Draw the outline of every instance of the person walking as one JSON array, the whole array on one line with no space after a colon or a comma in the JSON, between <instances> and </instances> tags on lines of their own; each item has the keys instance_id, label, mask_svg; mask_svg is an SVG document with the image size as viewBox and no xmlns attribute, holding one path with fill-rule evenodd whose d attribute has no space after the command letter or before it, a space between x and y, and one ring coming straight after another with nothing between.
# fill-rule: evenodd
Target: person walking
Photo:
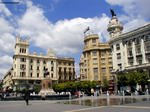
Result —
<instances>
[{"instance_id":1,"label":"person walking","mask_svg":"<svg viewBox=\"0 0 150 112\"><path fill-rule=\"evenodd\" d=\"M29 103L30 93L28 89L27 89L25 93L25 97L24 98L26 102L27 105L29 105Z\"/></svg>"}]
</instances>

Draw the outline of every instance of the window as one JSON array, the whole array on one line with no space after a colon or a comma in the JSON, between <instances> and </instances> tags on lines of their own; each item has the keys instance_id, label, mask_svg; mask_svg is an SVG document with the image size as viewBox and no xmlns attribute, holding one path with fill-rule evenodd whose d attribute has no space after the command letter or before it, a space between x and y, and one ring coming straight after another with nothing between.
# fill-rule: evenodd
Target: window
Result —
<instances>
[{"instance_id":1,"label":"window","mask_svg":"<svg viewBox=\"0 0 150 112\"><path fill-rule=\"evenodd\" d=\"M97 51L93 51L92 54L93 56L97 56Z\"/></svg>"},{"instance_id":2,"label":"window","mask_svg":"<svg viewBox=\"0 0 150 112\"><path fill-rule=\"evenodd\" d=\"M150 34L146 35L144 37L145 42L146 41L150 41Z\"/></svg>"},{"instance_id":3,"label":"window","mask_svg":"<svg viewBox=\"0 0 150 112\"><path fill-rule=\"evenodd\" d=\"M20 58L20 62L26 62L26 58Z\"/></svg>"},{"instance_id":4,"label":"window","mask_svg":"<svg viewBox=\"0 0 150 112\"><path fill-rule=\"evenodd\" d=\"M39 70L39 66L37 66L37 70Z\"/></svg>"},{"instance_id":5,"label":"window","mask_svg":"<svg viewBox=\"0 0 150 112\"><path fill-rule=\"evenodd\" d=\"M30 77L32 77L32 73L30 73Z\"/></svg>"},{"instance_id":6,"label":"window","mask_svg":"<svg viewBox=\"0 0 150 112\"><path fill-rule=\"evenodd\" d=\"M66 78L68 77L64 76L64 80L68 79Z\"/></svg>"},{"instance_id":7,"label":"window","mask_svg":"<svg viewBox=\"0 0 150 112\"><path fill-rule=\"evenodd\" d=\"M40 63L39 59L38 61L37 59L37 63Z\"/></svg>"},{"instance_id":8,"label":"window","mask_svg":"<svg viewBox=\"0 0 150 112\"><path fill-rule=\"evenodd\" d=\"M44 59L43 64L46 64L46 61Z\"/></svg>"},{"instance_id":9,"label":"window","mask_svg":"<svg viewBox=\"0 0 150 112\"><path fill-rule=\"evenodd\" d=\"M20 53L26 53L26 49L24 48L20 48Z\"/></svg>"},{"instance_id":10,"label":"window","mask_svg":"<svg viewBox=\"0 0 150 112\"><path fill-rule=\"evenodd\" d=\"M131 41L129 39L128 44L128 46L131 46Z\"/></svg>"},{"instance_id":11,"label":"window","mask_svg":"<svg viewBox=\"0 0 150 112\"><path fill-rule=\"evenodd\" d=\"M103 65L105 65L105 63L100 63Z\"/></svg>"},{"instance_id":12,"label":"window","mask_svg":"<svg viewBox=\"0 0 150 112\"><path fill-rule=\"evenodd\" d=\"M102 76L102 80L107 80L107 76Z\"/></svg>"},{"instance_id":13,"label":"window","mask_svg":"<svg viewBox=\"0 0 150 112\"><path fill-rule=\"evenodd\" d=\"M20 77L25 77L25 72L20 72Z\"/></svg>"},{"instance_id":14,"label":"window","mask_svg":"<svg viewBox=\"0 0 150 112\"><path fill-rule=\"evenodd\" d=\"M131 60L128 62L131 67L133 64L133 60Z\"/></svg>"},{"instance_id":15,"label":"window","mask_svg":"<svg viewBox=\"0 0 150 112\"><path fill-rule=\"evenodd\" d=\"M30 59L30 63L33 63L33 59Z\"/></svg>"},{"instance_id":16,"label":"window","mask_svg":"<svg viewBox=\"0 0 150 112\"><path fill-rule=\"evenodd\" d=\"M92 43L96 43L96 39L92 39Z\"/></svg>"},{"instance_id":17,"label":"window","mask_svg":"<svg viewBox=\"0 0 150 112\"><path fill-rule=\"evenodd\" d=\"M93 68L93 73L96 74L98 73L98 68Z\"/></svg>"},{"instance_id":18,"label":"window","mask_svg":"<svg viewBox=\"0 0 150 112\"><path fill-rule=\"evenodd\" d=\"M113 69L111 66L109 69L110 73Z\"/></svg>"},{"instance_id":19,"label":"window","mask_svg":"<svg viewBox=\"0 0 150 112\"><path fill-rule=\"evenodd\" d=\"M118 67L120 71L122 68L122 64L118 64Z\"/></svg>"},{"instance_id":20,"label":"window","mask_svg":"<svg viewBox=\"0 0 150 112\"><path fill-rule=\"evenodd\" d=\"M136 38L135 40L135 44L139 44L140 42L140 38Z\"/></svg>"},{"instance_id":21,"label":"window","mask_svg":"<svg viewBox=\"0 0 150 112\"><path fill-rule=\"evenodd\" d=\"M31 64L30 70L34 69L33 68L33 66Z\"/></svg>"},{"instance_id":22,"label":"window","mask_svg":"<svg viewBox=\"0 0 150 112\"><path fill-rule=\"evenodd\" d=\"M53 64L53 61L51 61L51 64Z\"/></svg>"},{"instance_id":23,"label":"window","mask_svg":"<svg viewBox=\"0 0 150 112\"><path fill-rule=\"evenodd\" d=\"M47 68L44 66L43 69L44 70Z\"/></svg>"},{"instance_id":24,"label":"window","mask_svg":"<svg viewBox=\"0 0 150 112\"><path fill-rule=\"evenodd\" d=\"M101 58L101 63L105 63L105 58Z\"/></svg>"},{"instance_id":25,"label":"window","mask_svg":"<svg viewBox=\"0 0 150 112\"><path fill-rule=\"evenodd\" d=\"M97 63L97 58L93 58L93 63Z\"/></svg>"},{"instance_id":26,"label":"window","mask_svg":"<svg viewBox=\"0 0 150 112\"><path fill-rule=\"evenodd\" d=\"M117 53L117 60L120 60L121 58L121 53Z\"/></svg>"},{"instance_id":27,"label":"window","mask_svg":"<svg viewBox=\"0 0 150 112\"><path fill-rule=\"evenodd\" d=\"M141 48L136 48L136 54L140 54L141 52Z\"/></svg>"},{"instance_id":28,"label":"window","mask_svg":"<svg viewBox=\"0 0 150 112\"><path fill-rule=\"evenodd\" d=\"M142 66L142 60L138 60L140 66L141 64Z\"/></svg>"},{"instance_id":29,"label":"window","mask_svg":"<svg viewBox=\"0 0 150 112\"><path fill-rule=\"evenodd\" d=\"M37 77L39 77L39 73L37 73Z\"/></svg>"},{"instance_id":30,"label":"window","mask_svg":"<svg viewBox=\"0 0 150 112\"><path fill-rule=\"evenodd\" d=\"M120 50L120 45L118 43L116 46L116 50Z\"/></svg>"},{"instance_id":31,"label":"window","mask_svg":"<svg viewBox=\"0 0 150 112\"><path fill-rule=\"evenodd\" d=\"M53 78L53 72L51 75L51 78Z\"/></svg>"},{"instance_id":32,"label":"window","mask_svg":"<svg viewBox=\"0 0 150 112\"><path fill-rule=\"evenodd\" d=\"M101 52L101 56L105 56L105 52Z\"/></svg>"},{"instance_id":33,"label":"window","mask_svg":"<svg viewBox=\"0 0 150 112\"><path fill-rule=\"evenodd\" d=\"M129 56L132 56L132 51L129 51Z\"/></svg>"},{"instance_id":34,"label":"window","mask_svg":"<svg viewBox=\"0 0 150 112\"><path fill-rule=\"evenodd\" d=\"M20 69L25 70L26 69L26 65L22 64L20 64Z\"/></svg>"},{"instance_id":35,"label":"window","mask_svg":"<svg viewBox=\"0 0 150 112\"><path fill-rule=\"evenodd\" d=\"M59 67L59 72L61 72L61 67Z\"/></svg>"},{"instance_id":36,"label":"window","mask_svg":"<svg viewBox=\"0 0 150 112\"><path fill-rule=\"evenodd\" d=\"M70 75L69 78L70 81L72 79Z\"/></svg>"},{"instance_id":37,"label":"window","mask_svg":"<svg viewBox=\"0 0 150 112\"><path fill-rule=\"evenodd\" d=\"M146 46L146 51L150 51L150 46L148 46L150 45Z\"/></svg>"},{"instance_id":38,"label":"window","mask_svg":"<svg viewBox=\"0 0 150 112\"><path fill-rule=\"evenodd\" d=\"M109 62L110 66L112 63L113 62Z\"/></svg>"},{"instance_id":39,"label":"window","mask_svg":"<svg viewBox=\"0 0 150 112\"><path fill-rule=\"evenodd\" d=\"M106 68L102 68L102 73L106 73Z\"/></svg>"},{"instance_id":40,"label":"window","mask_svg":"<svg viewBox=\"0 0 150 112\"><path fill-rule=\"evenodd\" d=\"M51 67L51 71L54 71L53 67Z\"/></svg>"}]
</instances>

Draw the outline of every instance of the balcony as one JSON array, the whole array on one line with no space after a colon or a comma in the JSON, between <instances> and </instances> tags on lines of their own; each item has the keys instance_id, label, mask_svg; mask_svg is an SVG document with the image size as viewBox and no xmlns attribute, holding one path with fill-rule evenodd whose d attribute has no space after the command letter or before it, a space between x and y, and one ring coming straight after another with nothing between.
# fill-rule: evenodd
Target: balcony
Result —
<instances>
[{"instance_id":1,"label":"balcony","mask_svg":"<svg viewBox=\"0 0 150 112\"><path fill-rule=\"evenodd\" d=\"M136 56L139 56L143 54L139 51L140 52L136 52Z\"/></svg>"},{"instance_id":2,"label":"balcony","mask_svg":"<svg viewBox=\"0 0 150 112\"><path fill-rule=\"evenodd\" d=\"M150 49L146 49L145 52L147 54L149 54L150 53Z\"/></svg>"},{"instance_id":3,"label":"balcony","mask_svg":"<svg viewBox=\"0 0 150 112\"><path fill-rule=\"evenodd\" d=\"M128 58L133 58L133 55L132 54L128 54Z\"/></svg>"}]
</instances>

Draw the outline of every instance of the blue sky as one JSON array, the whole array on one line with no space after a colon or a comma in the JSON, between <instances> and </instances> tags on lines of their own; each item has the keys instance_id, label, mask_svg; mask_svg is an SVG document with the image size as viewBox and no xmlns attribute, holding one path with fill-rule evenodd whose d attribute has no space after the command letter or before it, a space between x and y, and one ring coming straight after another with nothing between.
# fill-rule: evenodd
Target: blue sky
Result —
<instances>
[{"instance_id":1,"label":"blue sky","mask_svg":"<svg viewBox=\"0 0 150 112\"><path fill-rule=\"evenodd\" d=\"M120 22L123 24L124 28L123 32L127 32L134 29L144 25L145 24L149 23L150 19L150 13L149 15L150 5L150 0L2 0L5 1L19 1L19 4L0 4L0 27L1 25L0 32L0 78L2 78L7 71L11 68L13 62L12 57L14 53L15 37L17 34L24 38L30 37L30 52L38 51L37 52L43 51L46 54L47 49L50 48L54 50L58 56L74 57L76 62L76 73L79 74L79 68L78 66L83 47L84 44L83 41L84 38L83 31L89 26L94 33L99 34L100 41L103 42L102 40L109 41L109 36L107 30L107 26L111 18L110 11L109 13L110 8L114 9Z\"/></svg>"}]
</instances>

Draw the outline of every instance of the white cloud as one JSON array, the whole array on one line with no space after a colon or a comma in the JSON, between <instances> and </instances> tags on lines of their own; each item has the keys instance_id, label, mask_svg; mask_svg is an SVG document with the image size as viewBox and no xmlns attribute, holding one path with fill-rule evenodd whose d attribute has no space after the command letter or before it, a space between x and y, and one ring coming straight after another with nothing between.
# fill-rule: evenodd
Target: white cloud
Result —
<instances>
[{"instance_id":1,"label":"white cloud","mask_svg":"<svg viewBox=\"0 0 150 112\"><path fill-rule=\"evenodd\" d=\"M5 74L6 74L8 70L12 67L12 62L13 60L11 56L5 55L4 56L0 56L0 79L2 79L4 75Z\"/></svg>"},{"instance_id":2,"label":"white cloud","mask_svg":"<svg viewBox=\"0 0 150 112\"><path fill-rule=\"evenodd\" d=\"M31 37L31 42L32 40L35 44L35 45L44 49L48 49L49 47L55 50L57 53L65 55L66 54L73 53L77 53L82 48L84 36L83 33L84 29L90 26L94 33L103 33L104 36L107 36L106 38L107 40L109 39L107 31L107 26L109 19L104 13L101 17L90 18L84 19L86 18L76 18L69 20L61 20L57 22L54 24L49 21L48 20L44 15L44 11L40 8L30 3L29 2L28 8L26 11L26 13L20 18L18 22L19 26L18 33L19 33L24 36L28 36Z\"/></svg>"},{"instance_id":3,"label":"white cloud","mask_svg":"<svg viewBox=\"0 0 150 112\"><path fill-rule=\"evenodd\" d=\"M104 0L111 5L117 5L123 7L124 10L128 15L133 17L134 18L140 17L140 18L144 17L142 18L150 18L150 12L149 14L150 6L149 8L150 4L150 0L141 0L143 1L139 0Z\"/></svg>"},{"instance_id":4,"label":"white cloud","mask_svg":"<svg viewBox=\"0 0 150 112\"><path fill-rule=\"evenodd\" d=\"M9 65L11 65L13 60L12 57L11 57L7 55L3 55L5 56L1 56L0 58L1 62L0 60L0 65L3 65L4 67L4 64Z\"/></svg>"},{"instance_id":5,"label":"white cloud","mask_svg":"<svg viewBox=\"0 0 150 112\"><path fill-rule=\"evenodd\" d=\"M117 14L119 19L119 22L120 20L123 24L124 29L123 32L127 32L135 29L138 27L142 26L147 23L149 22L150 15L149 11L150 9L149 5L150 7L150 0L141 0L143 1L139 0L104 0L111 5L115 6L117 5L122 7L125 13L126 14ZM117 13L117 11L114 12Z\"/></svg>"},{"instance_id":6,"label":"white cloud","mask_svg":"<svg viewBox=\"0 0 150 112\"><path fill-rule=\"evenodd\" d=\"M0 17L0 26L2 26L0 30L0 52L1 50L0 55L3 55L5 53L12 53L13 51L15 40L14 36L11 34L13 34L15 30L14 31L14 27L11 26L10 22L3 17Z\"/></svg>"},{"instance_id":7,"label":"white cloud","mask_svg":"<svg viewBox=\"0 0 150 112\"><path fill-rule=\"evenodd\" d=\"M7 9L5 5L1 3L1 4L0 5L0 14L6 16L11 16L13 14L9 11L8 7ZM2 0L0 0L0 2L2 2Z\"/></svg>"},{"instance_id":8,"label":"white cloud","mask_svg":"<svg viewBox=\"0 0 150 112\"><path fill-rule=\"evenodd\" d=\"M13 18L10 18L11 16L12 15L8 8L3 4L0 4L0 27L1 25L0 32L0 79L3 78L4 74L12 67L12 56L11 56L14 51L14 47L15 39L13 35L15 32L14 28L9 20L10 19L10 20Z\"/></svg>"},{"instance_id":9,"label":"white cloud","mask_svg":"<svg viewBox=\"0 0 150 112\"><path fill-rule=\"evenodd\" d=\"M83 33L84 29L88 27L89 26L92 31L100 35L100 41L104 37L108 40L109 40L109 36L107 30L107 26L109 22L110 18L104 14L103 13L100 17L88 18L76 18L68 20L67 19L63 20L59 20L58 22L54 23L47 19L44 14L44 10L39 6L35 6L32 2L28 0L29 1L22 1L22 5L26 4L27 8L24 14L21 17L13 18L16 19L17 23L14 22L15 25L9 24L13 21L5 19L5 17L9 17L12 15L5 5L0 5L0 15L2 12L2 16L0 16L0 26L4 26L0 29L0 62L5 64L0 64L0 77L10 69L12 63L12 59L9 58L10 54L12 54L14 48L15 40L14 33L17 29L17 33L21 35L27 37L28 35L31 39L29 40L34 44L31 46L37 46L45 50L49 48L51 48L55 50L57 54L62 55L75 54L81 52L84 42L84 37ZM124 32L131 30L146 23L145 17L146 18L150 18L149 9L150 4L149 0L144 0L141 2L138 0L125 0L106 0L109 4L113 5L117 5L122 6L126 14L117 14L119 21L123 22L124 26L125 27ZM74 63L78 72L79 70L78 63ZM60 1L58 0L53 0L53 3L56 4ZM19 26L18 27L15 31L15 26Z\"/></svg>"},{"instance_id":10,"label":"white cloud","mask_svg":"<svg viewBox=\"0 0 150 112\"><path fill-rule=\"evenodd\" d=\"M13 31L13 28L10 24L4 17L0 17L0 27L1 25L0 33L11 32Z\"/></svg>"}]
</instances>

